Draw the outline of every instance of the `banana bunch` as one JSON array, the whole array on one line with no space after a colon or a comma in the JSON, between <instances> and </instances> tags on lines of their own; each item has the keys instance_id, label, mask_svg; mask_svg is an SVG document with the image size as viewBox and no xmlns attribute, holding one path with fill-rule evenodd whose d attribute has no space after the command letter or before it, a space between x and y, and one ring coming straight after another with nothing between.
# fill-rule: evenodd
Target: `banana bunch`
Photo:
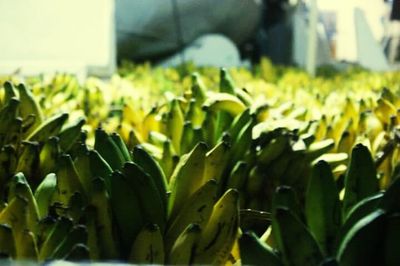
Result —
<instances>
[{"instance_id":1,"label":"banana bunch","mask_svg":"<svg viewBox=\"0 0 400 266\"><path fill-rule=\"evenodd\" d=\"M304 201L300 200L295 190L289 186L280 186L274 191L273 204L270 219L270 225L265 232L257 233L253 231L246 231L240 236L239 243L242 263L252 265L319 265L323 264L352 265L397 265L400 261L400 257L393 249L399 245L398 233L400 229L400 224L398 220L400 210L398 205L400 184L399 176L393 177L394 182L384 191L380 191L377 171L370 152L367 147L358 143L352 150L349 165L344 177L344 188L335 178L330 165L325 160L319 160L313 166ZM339 192L343 190L344 196Z\"/></svg>"}]
</instances>

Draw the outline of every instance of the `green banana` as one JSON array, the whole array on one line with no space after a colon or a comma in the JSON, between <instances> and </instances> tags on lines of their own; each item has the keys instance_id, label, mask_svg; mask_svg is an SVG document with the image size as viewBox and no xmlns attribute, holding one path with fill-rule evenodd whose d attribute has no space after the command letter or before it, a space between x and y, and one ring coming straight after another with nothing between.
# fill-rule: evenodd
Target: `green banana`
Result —
<instances>
[{"instance_id":1,"label":"green banana","mask_svg":"<svg viewBox=\"0 0 400 266\"><path fill-rule=\"evenodd\" d=\"M189 102L188 108L185 114L184 119L186 121L187 121L191 122L194 127L200 127L204 119L204 113L201 107L203 100L199 100L191 99Z\"/></svg>"},{"instance_id":2,"label":"green banana","mask_svg":"<svg viewBox=\"0 0 400 266\"><path fill-rule=\"evenodd\" d=\"M199 74L199 73L194 72L191 76L192 84L191 88L192 98L196 99L199 103L202 103L206 98L206 92L207 90Z\"/></svg>"},{"instance_id":3,"label":"green banana","mask_svg":"<svg viewBox=\"0 0 400 266\"><path fill-rule=\"evenodd\" d=\"M10 257L15 257L15 247L14 240L11 227L7 224L0 224L0 240L1 238L0 245L0 253L8 255Z\"/></svg>"},{"instance_id":4,"label":"green banana","mask_svg":"<svg viewBox=\"0 0 400 266\"><path fill-rule=\"evenodd\" d=\"M241 261L243 265L251 265L260 266L265 265L278 266L282 266L283 263L276 252L259 238L257 236L254 232L244 232L239 239L240 255Z\"/></svg>"},{"instance_id":5,"label":"green banana","mask_svg":"<svg viewBox=\"0 0 400 266\"><path fill-rule=\"evenodd\" d=\"M159 163L144 149L140 145L136 145L133 149L132 153L133 157L133 161L141 167L148 174L149 174L155 185L157 188L159 196L160 194L161 199L164 203L165 209L167 209L167 194L169 189L168 186L168 182L164 173Z\"/></svg>"},{"instance_id":6,"label":"green banana","mask_svg":"<svg viewBox=\"0 0 400 266\"><path fill-rule=\"evenodd\" d=\"M59 138L55 136L51 136L44 144L40 151L39 156L39 164L38 175L41 179L42 178L48 174L54 172L56 168L57 164L57 160L61 152L59 142Z\"/></svg>"},{"instance_id":7,"label":"green banana","mask_svg":"<svg viewBox=\"0 0 400 266\"><path fill-rule=\"evenodd\" d=\"M45 176L45 177L36 189L34 194L36 201L38 207L39 219L43 219L44 218L48 215L48 211L50 206L53 195L56 191L57 187L57 176L53 173L51 173Z\"/></svg>"},{"instance_id":8,"label":"green banana","mask_svg":"<svg viewBox=\"0 0 400 266\"><path fill-rule=\"evenodd\" d=\"M122 151L107 133L101 128L97 128L95 131L95 139L94 148L104 159L110 165L113 170L117 170L122 168L124 163L127 161Z\"/></svg>"},{"instance_id":9,"label":"green banana","mask_svg":"<svg viewBox=\"0 0 400 266\"><path fill-rule=\"evenodd\" d=\"M305 213L308 226L320 246L323 250L325 254L332 255L334 251L336 240L341 223L341 203L339 199L339 195L337 189L331 169L327 162L323 161L319 161L313 168L311 178L307 190L305 200Z\"/></svg>"},{"instance_id":10,"label":"green banana","mask_svg":"<svg viewBox=\"0 0 400 266\"><path fill-rule=\"evenodd\" d=\"M89 150L89 163L90 167L91 179L95 178L96 177L100 177L104 179L107 191L111 196L111 177L112 169L111 167L103 157L95 150Z\"/></svg>"},{"instance_id":11,"label":"green banana","mask_svg":"<svg viewBox=\"0 0 400 266\"><path fill-rule=\"evenodd\" d=\"M282 252L284 263L286 265L318 265L322 262L323 258L322 252L319 247L316 241L309 230L305 226L288 208L277 207L273 214L272 225L272 232L274 237L274 241L276 241L279 251ZM293 247L293 243L296 243L296 247Z\"/></svg>"},{"instance_id":12,"label":"green banana","mask_svg":"<svg viewBox=\"0 0 400 266\"><path fill-rule=\"evenodd\" d=\"M29 260L30 261L37 261L38 259L38 251L36 243L34 234L31 232L27 230L23 230L22 232L18 233L18 235L15 239L15 254L16 252L15 258L16 260L25 261Z\"/></svg>"},{"instance_id":13,"label":"green banana","mask_svg":"<svg viewBox=\"0 0 400 266\"><path fill-rule=\"evenodd\" d=\"M157 187L152 179L141 167L136 164L132 162L127 162L123 167L122 171L127 181L134 190L139 200L139 204L145 223L157 224L163 234L165 231L167 216L167 211L165 208L165 202L163 199L164 195L160 195Z\"/></svg>"},{"instance_id":14,"label":"green banana","mask_svg":"<svg viewBox=\"0 0 400 266\"><path fill-rule=\"evenodd\" d=\"M36 99L33 94L25 85L21 83L17 87L20 102L21 102L19 110L19 115L24 119L29 115L33 114L35 117L35 121L34 123L25 134L28 135L39 126L43 123L43 119L44 119L41 107L40 107L39 103Z\"/></svg>"},{"instance_id":15,"label":"green banana","mask_svg":"<svg viewBox=\"0 0 400 266\"><path fill-rule=\"evenodd\" d=\"M81 144L77 147L75 155L74 162L73 162L77 172L79 179L79 180L86 195L90 198L92 193L92 181L95 176L93 174L91 170L93 168L90 162L89 151L89 147L85 144ZM110 168L108 175L111 174L112 170Z\"/></svg>"},{"instance_id":16,"label":"green banana","mask_svg":"<svg viewBox=\"0 0 400 266\"><path fill-rule=\"evenodd\" d=\"M71 248L71 249L62 259L62 260L71 261L81 262L82 261L88 261L92 252L92 251L89 247L84 244L80 243L76 244Z\"/></svg>"},{"instance_id":17,"label":"green banana","mask_svg":"<svg viewBox=\"0 0 400 266\"><path fill-rule=\"evenodd\" d=\"M171 265L191 265L193 257L193 253L195 246L197 242L200 237L201 232L201 228L198 224L192 223L187 226L180 234L175 241L168 256L167 262Z\"/></svg>"},{"instance_id":18,"label":"green banana","mask_svg":"<svg viewBox=\"0 0 400 266\"><path fill-rule=\"evenodd\" d=\"M16 150L13 145L5 145L1 147L0 152L0 193L3 193L6 188L6 185L9 179L15 171L15 170L17 163L17 157Z\"/></svg>"},{"instance_id":19,"label":"green banana","mask_svg":"<svg viewBox=\"0 0 400 266\"><path fill-rule=\"evenodd\" d=\"M17 98L17 91L15 87L12 82L6 81L3 85L4 89L4 93L3 106L8 104L11 98Z\"/></svg>"},{"instance_id":20,"label":"green banana","mask_svg":"<svg viewBox=\"0 0 400 266\"><path fill-rule=\"evenodd\" d=\"M126 145L121 137L118 133L114 132L110 134L110 136L112 140L116 145L120 151L124 158L125 162L130 161L132 160L131 155Z\"/></svg>"},{"instance_id":21,"label":"green banana","mask_svg":"<svg viewBox=\"0 0 400 266\"><path fill-rule=\"evenodd\" d=\"M400 245L400 216L398 212L389 216L387 219L385 231L385 237L383 245L384 249L384 255L383 260L385 264L391 266L399 265L400 261L400 253L396 250Z\"/></svg>"},{"instance_id":22,"label":"green banana","mask_svg":"<svg viewBox=\"0 0 400 266\"><path fill-rule=\"evenodd\" d=\"M9 130L9 128L12 123L17 117L18 110L20 105L20 101L16 98L15 99L14 97L9 100L7 104L0 109L0 144L4 146L4 139Z\"/></svg>"},{"instance_id":23,"label":"green banana","mask_svg":"<svg viewBox=\"0 0 400 266\"><path fill-rule=\"evenodd\" d=\"M119 256L118 248L114 240L115 239L113 231L113 224L111 204L106 188L104 180L100 178L97 178L92 181L92 185L93 189L91 199L91 205L95 207L95 216L96 228L100 228L96 232L96 236L98 240L98 247L100 251L100 257L104 260L108 260L117 259Z\"/></svg>"},{"instance_id":24,"label":"green banana","mask_svg":"<svg viewBox=\"0 0 400 266\"><path fill-rule=\"evenodd\" d=\"M83 125L87 122L85 118L79 118L78 120L73 123L69 125L68 125L61 130L58 135L60 148L64 152L68 152L73 146L80 138Z\"/></svg>"},{"instance_id":25,"label":"green banana","mask_svg":"<svg viewBox=\"0 0 400 266\"><path fill-rule=\"evenodd\" d=\"M163 144L163 147L162 158L158 161L168 181L169 181L174 170L179 160L179 158L174 151L170 140L166 140Z\"/></svg>"},{"instance_id":26,"label":"green banana","mask_svg":"<svg viewBox=\"0 0 400 266\"><path fill-rule=\"evenodd\" d=\"M194 145L195 144L194 139L194 130L191 122L186 120L183 126L183 130L180 145L181 153L184 154L190 151L190 150Z\"/></svg>"},{"instance_id":27,"label":"green banana","mask_svg":"<svg viewBox=\"0 0 400 266\"><path fill-rule=\"evenodd\" d=\"M22 140L22 130L23 122L21 118L19 117L18 117L13 120L11 120L9 126L7 134L4 136L3 141L6 144L10 144L14 145L18 147L20 144Z\"/></svg>"},{"instance_id":28,"label":"green banana","mask_svg":"<svg viewBox=\"0 0 400 266\"><path fill-rule=\"evenodd\" d=\"M223 177L223 173L228 162L230 153L230 144L225 141L221 141L214 146L211 150L207 152L205 157L204 168L203 183L211 179L215 179L221 188L222 188Z\"/></svg>"},{"instance_id":29,"label":"green banana","mask_svg":"<svg viewBox=\"0 0 400 266\"><path fill-rule=\"evenodd\" d=\"M235 87L234 82L231 76L226 68L221 68L219 78L220 76L219 91L222 92L232 94L234 94Z\"/></svg>"},{"instance_id":30,"label":"green banana","mask_svg":"<svg viewBox=\"0 0 400 266\"><path fill-rule=\"evenodd\" d=\"M51 231L49 232L47 237L44 241L39 250L39 261L44 261L50 259L52 254L53 254L58 246L65 238L73 227L73 224L71 219L64 217L59 217L56 222Z\"/></svg>"},{"instance_id":31,"label":"green banana","mask_svg":"<svg viewBox=\"0 0 400 266\"><path fill-rule=\"evenodd\" d=\"M79 176L70 155L66 154L62 154L58 161L58 165L57 169L55 173L57 178L57 184L56 197L59 202L65 207L67 206L71 196L76 192L81 193L84 197L84 193L82 185L79 179Z\"/></svg>"},{"instance_id":32,"label":"green banana","mask_svg":"<svg viewBox=\"0 0 400 266\"><path fill-rule=\"evenodd\" d=\"M23 173L19 172L11 178L9 186L8 201L9 202L18 195L24 197L27 201L28 205L27 206L27 229L35 233L37 232L37 227L39 219L39 215L38 206L31 189Z\"/></svg>"},{"instance_id":33,"label":"green banana","mask_svg":"<svg viewBox=\"0 0 400 266\"><path fill-rule=\"evenodd\" d=\"M238 161L234 166L231 171L228 178L226 186L227 189L231 188L236 189L239 191L243 188L246 183L246 181L248 177L248 164L244 161Z\"/></svg>"},{"instance_id":34,"label":"green banana","mask_svg":"<svg viewBox=\"0 0 400 266\"><path fill-rule=\"evenodd\" d=\"M97 208L94 207L90 205L85 208L84 213L85 224L87 231L87 244L86 242L87 247L90 251L89 256L91 261L99 261L101 257L100 245L101 243L98 236L98 229L96 228L100 228L100 226L98 227L96 222L97 218Z\"/></svg>"},{"instance_id":35,"label":"green banana","mask_svg":"<svg viewBox=\"0 0 400 266\"><path fill-rule=\"evenodd\" d=\"M30 133L26 139L26 140L31 141L36 141L40 143L44 143L49 137L53 136L57 136L65 122L66 122L69 116L68 113L60 113L49 118L39 125L34 131Z\"/></svg>"},{"instance_id":36,"label":"green banana","mask_svg":"<svg viewBox=\"0 0 400 266\"><path fill-rule=\"evenodd\" d=\"M198 143L192 150L191 152L182 156L178 164L175 168L170 178L169 182L171 193L169 197L168 208L168 215L169 219L175 218L187 199L202 185L202 181L204 170L205 158L207 150L207 145L204 143Z\"/></svg>"},{"instance_id":37,"label":"green banana","mask_svg":"<svg viewBox=\"0 0 400 266\"><path fill-rule=\"evenodd\" d=\"M173 99L170 104L170 110L167 114L167 118L166 125L167 135L171 140L173 147L177 154L181 154L180 149L180 144L182 136L183 130L184 120L184 116L178 100L177 99Z\"/></svg>"},{"instance_id":38,"label":"green banana","mask_svg":"<svg viewBox=\"0 0 400 266\"><path fill-rule=\"evenodd\" d=\"M142 213L138 195L126 177L121 172L113 171L111 179L111 186L110 201L119 235L120 239L120 251L122 257L127 258L131 248L133 241L143 226L144 224L144 218Z\"/></svg>"},{"instance_id":39,"label":"green banana","mask_svg":"<svg viewBox=\"0 0 400 266\"><path fill-rule=\"evenodd\" d=\"M288 147L289 143L289 139L288 135L284 134L281 134L274 138L257 152L257 157L258 161L264 165L267 165L280 156L281 156Z\"/></svg>"},{"instance_id":40,"label":"green banana","mask_svg":"<svg viewBox=\"0 0 400 266\"><path fill-rule=\"evenodd\" d=\"M21 153L18 159L18 162L16 167L15 172L22 172L31 179L31 184L36 184L40 181L38 179L42 177L37 177L35 174L39 164L39 142L24 141Z\"/></svg>"},{"instance_id":41,"label":"green banana","mask_svg":"<svg viewBox=\"0 0 400 266\"><path fill-rule=\"evenodd\" d=\"M385 211L378 209L356 222L341 242L337 252L337 259L340 265L346 266L349 265L380 265L383 261L382 255L379 247L384 243L385 234L380 233L382 229L386 227Z\"/></svg>"},{"instance_id":42,"label":"green banana","mask_svg":"<svg viewBox=\"0 0 400 266\"><path fill-rule=\"evenodd\" d=\"M239 192L233 189L228 189L215 204L211 215L207 224L201 234L195 249L193 263L196 264L205 264L222 265L226 263L228 259L233 246L238 236L239 224Z\"/></svg>"},{"instance_id":43,"label":"green banana","mask_svg":"<svg viewBox=\"0 0 400 266\"><path fill-rule=\"evenodd\" d=\"M246 105L236 96L228 93L220 92L217 92L210 94L203 104L202 108L216 113L219 112L223 111L227 113L231 116L234 117L242 113L246 109Z\"/></svg>"},{"instance_id":44,"label":"green banana","mask_svg":"<svg viewBox=\"0 0 400 266\"><path fill-rule=\"evenodd\" d=\"M86 227L83 225L77 225L72 227L72 228L67 234L64 238L57 246L53 253L51 254L50 258L53 260L61 259L67 255L72 249L76 244L86 244L88 236Z\"/></svg>"},{"instance_id":45,"label":"green banana","mask_svg":"<svg viewBox=\"0 0 400 266\"><path fill-rule=\"evenodd\" d=\"M370 152L367 147L361 144L356 144L352 151L349 164L348 169L345 176L345 193L343 201L343 213L345 217L352 206L364 198L378 192L379 188L379 181L377 178L377 174L373 159Z\"/></svg>"},{"instance_id":46,"label":"green banana","mask_svg":"<svg viewBox=\"0 0 400 266\"><path fill-rule=\"evenodd\" d=\"M192 195L188 198L182 208L179 212L175 219L170 219L168 229L165 235L165 241L166 251L169 252L172 246L178 237L189 224L196 224L201 227L204 228L208 221L213 209L213 207L217 199L217 191L218 185L215 180L209 180L202 186Z\"/></svg>"},{"instance_id":47,"label":"green banana","mask_svg":"<svg viewBox=\"0 0 400 266\"><path fill-rule=\"evenodd\" d=\"M382 203L385 194L380 192L375 194L374 194L363 199L353 206L349 211L345 219L343 224L340 229L337 239L338 243L343 240L346 235L355 224L360 220L366 216L379 208Z\"/></svg>"},{"instance_id":48,"label":"green banana","mask_svg":"<svg viewBox=\"0 0 400 266\"><path fill-rule=\"evenodd\" d=\"M133 243L130 253L128 261L131 263L140 264L163 264L165 260L165 255L162 234L158 225L154 224L146 224L136 237Z\"/></svg>"}]
</instances>

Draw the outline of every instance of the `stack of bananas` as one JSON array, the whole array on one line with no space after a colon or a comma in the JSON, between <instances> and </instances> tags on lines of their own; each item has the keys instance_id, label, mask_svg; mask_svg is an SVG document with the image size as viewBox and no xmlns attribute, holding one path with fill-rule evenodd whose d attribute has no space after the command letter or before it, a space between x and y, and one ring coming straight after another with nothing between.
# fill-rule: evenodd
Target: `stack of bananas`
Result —
<instances>
[{"instance_id":1,"label":"stack of bananas","mask_svg":"<svg viewBox=\"0 0 400 266\"><path fill-rule=\"evenodd\" d=\"M9 78L0 93L0 253L6 258L37 261L60 260L120 261L151 264L197 264L230 265L234 264L311 265L338 261L344 265L353 265L357 260L398 262L394 248L398 243L398 188L400 140L399 127L399 92L388 89L399 78L395 75L378 79L379 84L389 87L378 91L370 90L364 93L359 89L330 91L339 81L323 84L317 79L313 80L296 70L289 69L279 78L279 70L262 60L257 79L242 70L195 69L202 72L180 77L186 73L171 69L156 75L167 75L171 81L162 97L156 96L160 85L147 75L151 69L146 65L134 72L124 69L107 83L90 77L82 86L73 76L36 77L21 83L17 77ZM379 253L358 247L365 238L374 243L367 248L384 247ZM383 236L371 232L374 227L388 226ZM294 89L293 80L305 89ZM155 86L149 93L144 91L145 86ZM296 241L301 241L301 249L296 248ZM248 84L245 90L236 84ZM360 258L365 251L370 257Z\"/></svg>"}]
</instances>

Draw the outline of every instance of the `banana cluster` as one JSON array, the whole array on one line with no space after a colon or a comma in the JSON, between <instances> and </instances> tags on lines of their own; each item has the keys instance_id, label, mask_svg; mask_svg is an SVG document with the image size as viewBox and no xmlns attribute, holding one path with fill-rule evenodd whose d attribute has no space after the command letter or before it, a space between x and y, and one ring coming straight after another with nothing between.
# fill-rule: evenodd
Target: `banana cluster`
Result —
<instances>
[{"instance_id":1,"label":"banana cluster","mask_svg":"<svg viewBox=\"0 0 400 266\"><path fill-rule=\"evenodd\" d=\"M398 203L399 197L400 181L398 175L386 191L380 191L377 176L377 172L370 152L367 147L358 143L352 150L348 169L345 175L344 187L345 192L342 200L332 169L326 161L320 160L313 166L310 181L307 187L306 197L303 202L298 198L294 189L289 186L280 186L274 191L273 207L270 216L270 224L264 232L259 233L249 230L243 233L239 240L239 244L242 263L248 265L397 265L400 260L398 253L394 250L400 243L398 233L400 229L399 216L400 211Z\"/></svg>"},{"instance_id":2,"label":"banana cluster","mask_svg":"<svg viewBox=\"0 0 400 266\"><path fill-rule=\"evenodd\" d=\"M124 69L107 83L90 77L82 86L73 76L36 77L18 85L16 81L4 83L0 98L0 254L11 259L40 261L63 260L120 261L145 264L200 264L223 265L255 264L264 265L313 265L338 261L346 265L353 265L358 261L396 261L392 245L397 245L398 184L400 141L398 109L400 105L398 92L385 88L379 91L370 90L365 93L356 88L349 93L331 90L338 81L327 85L290 69L279 78L279 71L264 61L260 65L259 80L243 70L231 70L233 75L240 78L236 83L227 69L204 69L183 78L183 70L153 70L148 66L136 67L136 73ZM361 241L371 240L373 249L383 245L379 253L357 247ZM167 85L161 98L156 78L165 75L161 81ZM371 229L388 225L383 237ZM390 75L383 84L391 85L396 79ZM306 87L301 90L290 82ZM246 83L246 89L238 86L242 82ZM365 252L373 255L361 259ZM157 88L146 92L151 85ZM299 240L301 248L294 247Z\"/></svg>"}]
</instances>

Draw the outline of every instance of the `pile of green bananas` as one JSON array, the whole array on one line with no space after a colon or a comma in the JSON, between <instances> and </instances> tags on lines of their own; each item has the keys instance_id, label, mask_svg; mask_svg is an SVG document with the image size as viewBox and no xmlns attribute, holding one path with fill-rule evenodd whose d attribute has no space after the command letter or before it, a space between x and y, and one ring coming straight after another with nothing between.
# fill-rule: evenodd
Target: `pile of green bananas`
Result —
<instances>
[{"instance_id":1,"label":"pile of green bananas","mask_svg":"<svg viewBox=\"0 0 400 266\"><path fill-rule=\"evenodd\" d=\"M19 260L45 261L62 259L76 261L119 261L150 264L183 264L238 265L242 264L311 265L338 261L346 266L358 260L364 250L353 251L359 242L358 238L371 240L372 246L384 246L380 253L376 252L369 261L392 261L392 242L396 244L397 215L400 138L398 122L400 99L398 91L387 89L362 93L362 89L328 92L336 82L321 86L319 79L312 80L300 73L291 70L279 77L279 71L264 61L260 65L260 78L253 78L241 70L205 69L180 79L184 73L171 69L157 75L167 74L175 80L169 86L177 86L172 91L166 90L162 97L157 96L157 88L145 93L137 79L151 86L158 84L148 75L148 66L136 72L121 70L125 77L115 76L107 83L90 77L82 86L73 76L35 77L20 84L14 77L3 85L0 95L0 249L2 257ZM377 218L380 225L389 225L385 236L370 237L369 222L374 223ZM308 88L300 90L286 82L291 79ZM390 85L397 79L391 76L381 84ZM296 249L295 239L300 239L302 249ZM237 86L242 82L249 85L246 89Z\"/></svg>"},{"instance_id":2,"label":"pile of green bananas","mask_svg":"<svg viewBox=\"0 0 400 266\"><path fill-rule=\"evenodd\" d=\"M246 265L398 265L400 257L396 250L400 243L399 233L400 229L400 180L398 175L386 191L380 191L375 167L371 154L366 146L358 143L352 150L348 171L345 175L345 193L342 201L331 167L323 160L318 161L313 167L304 202L300 201L292 187L288 186L279 186L274 193L272 212L270 216L270 225L264 233L259 234L249 230L243 233L239 240L240 251L242 263Z\"/></svg>"}]
</instances>

